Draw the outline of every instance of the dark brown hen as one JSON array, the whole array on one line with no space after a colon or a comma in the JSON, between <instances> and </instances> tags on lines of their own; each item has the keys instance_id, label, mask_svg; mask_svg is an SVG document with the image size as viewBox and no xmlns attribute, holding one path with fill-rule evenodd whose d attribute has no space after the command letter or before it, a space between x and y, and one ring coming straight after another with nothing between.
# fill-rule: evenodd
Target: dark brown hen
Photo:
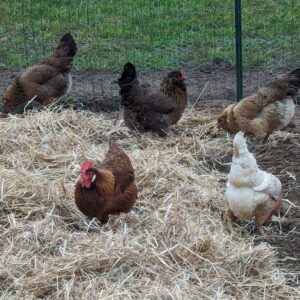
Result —
<instances>
[{"instance_id":1,"label":"dark brown hen","mask_svg":"<svg viewBox=\"0 0 300 300\"><path fill-rule=\"evenodd\" d=\"M70 88L72 83L70 73L72 65L72 61L77 51L77 46L71 34L67 33L61 39L59 44L55 50L52 56L33 66L26 69L16 77L14 81L7 88L3 97L3 103L6 112L13 113L19 113L23 112L25 106L32 98L37 107L49 104L50 103L65 95Z\"/></svg>"},{"instance_id":2,"label":"dark brown hen","mask_svg":"<svg viewBox=\"0 0 300 300\"><path fill-rule=\"evenodd\" d=\"M75 202L79 210L84 214L90 218L97 217L101 223L107 223L110 214L117 215L121 213L128 213L134 205L137 199L137 188L134 181L135 180L133 167L127 154L114 142L110 142L108 151L104 160L97 168L93 167L93 163L89 161L84 163L81 168L81 179L76 183L75 192Z\"/></svg>"},{"instance_id":3,"label":"dark brown hen","mask_svg":"<svg viewBox=\"0 0 300 300\"><path fill-rule=\"evenodd\" d=\"M127 63L124 67L122 75L118 80L120 88L120 94L122 98L121 102L123 110L123 116L125 123L125 125L132 129L137 129L138 131L151 130L157 132L160 136L164 136L169 126L177 123L181 117L187 104L187 89L184 81L186 78L182 71L172 71L162 81L159 91L150 91L152 90L140 86L137 76L136 70L133 64Z\"/></svg>"}]
</instances>

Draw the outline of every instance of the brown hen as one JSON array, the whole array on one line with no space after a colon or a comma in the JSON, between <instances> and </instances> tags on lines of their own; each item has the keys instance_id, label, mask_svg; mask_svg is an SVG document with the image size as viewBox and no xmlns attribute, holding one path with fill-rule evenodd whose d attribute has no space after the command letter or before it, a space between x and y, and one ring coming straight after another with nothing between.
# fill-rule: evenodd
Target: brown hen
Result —
<instances>
[{"instance_id":1,"label":"brown hen","mask_svg":"<svg viewBox=\"0 0 300 300\"><path fill-rule=\"evenodd\" d=\"M277 129L280 129L288 125L294 115L295 105L293 98L298 93L300 86L300 68L293 71L276 79L257 91L257 92L249 96L234 104L229 105L217 118L217 126L232 134L242 131L248 134L254 135L257 140L266 140L273 131Z\"/></svg>"},{"instance_id":2,"label":"brown hen","mask_svg":"<svg viewBox=\"0 0 300 300\"><path fill-rule=\"evenodd\" d=\"M61 39L52 56L33 66L26 69L15 78L14 82L9 85L6 90L3 97L3 104L6 113L22 113L26 105L29 105L28 101L33 100L33 102L29 104L34 107L41 107L50 103L65 95L71 87L71 77L70 73L72 65L72 61L77 51L77 46L71 34L67 33Z\"/></svg>"},{"instance_id":3,"label":"brown hen","mask_svg":"<svg viewBox=\"0 0 300 300\"><path fill-rule=\"evenodd\" d=\"M76 184L75 191L75 202L79 210L84 214L90 218L97 217L101 223L107 223L110 214L117 215L121 213L128 213L134 205L137 199L137 188L134 181L135 180L133 167L127 154L114 142L109 142L109 149L104 160L97 168L93 167L93 162L89 161L82 164L81 171L81 177Z\"/></svg>"},{"instance_id":4,"label":"brown hen","mask_svg":"<svg viewBox=\"0 0 300 300\"><path fill-rule=\"evenodd\" d=\"M137 76L136 70L133 64L127 63L124 67L122 75L118 80L120 88L120 94L122 98L121 103L123 110L123 117L126 126L132 129L136 129L139 131L151 130L156 132L161 136L165 136L169 126L177 123L181 117L187 104L187 89L184 81L186 78L182 71L172 71L162 81L159 91L151 91L150 89L140 86Z\"/></svg>"}]
</instances>

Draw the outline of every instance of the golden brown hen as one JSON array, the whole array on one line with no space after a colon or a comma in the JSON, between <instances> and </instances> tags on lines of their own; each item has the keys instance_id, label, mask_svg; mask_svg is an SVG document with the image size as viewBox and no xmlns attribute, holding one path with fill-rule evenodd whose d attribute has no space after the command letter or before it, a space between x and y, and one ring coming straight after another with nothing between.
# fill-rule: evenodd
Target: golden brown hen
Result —
<instances>
[{"instance_id":1,"label":"golden brown hen","mask_svg":"<svg viewBox=\"0 0 300 300\"><path fill-rule=\"evenodd\" d=\"M81 179L76 183L75 192L75 203L81 212L90 218L97 217L101 223L107 223L110 214L117 215L121 213L128 213L134 205L137 199L137 188L134 181L135 180L133 167L127 154L114 142L109 142L109 149L103 162L96 168L93 167L93 162L89 161L82 164L81 171Z\"/></svg>"},{"instance_id":2,"label":"golden brown hen","mask_svg":"<svg viewBox=\"0 0 300 300\"><path fill-rule=\"evenodd\" d=\"M298 93L300 86L300 68L293 71L276 79L257 91L257 92L243 99L239 102L228 106L217 118L217 126L232 134L242 131L248 134L254 135L257 140L266 140L273 131L277 129L280 129L288 125L294 115L295 105L293 98Z\"/></svg>"},{"instance_id":3,"label":"golden brown hen","mask_svg":"<svg viewBox=\"0 0 300 300\"><path fill-rule=\"evenodd\" d=\"M21 113L28 102L33 99L37 105L37 106L46 105L56 100L66 94L71 87L71 77L70 73L72 65L72 61L77 51L77 46L71 34L67 33L61 39L59 44L55 50L52 56L33 66L26 69L16 77L13 83L9 85L4 94L3 101L5 111L11 113Z\"/></svg>"},{"instance_id":4,"label":"golden brown hen","mask_svg":"<svg viewBox=\"0 0 300 300\"><path fill-rule=\"evenodd\" d=\"M152 91L147 88L141 87L137 78L136 70L133 64L126 63L122 74L118 81L120 88L120 94L122 98L121 102L123 109L123 116L126 126L132 129L137 129L138 131L151 130L156 132L161 136L165 136L169 126L177 123L181 117L187 104L187 89L184 81L186 78L182 71L172 71L162 81L159 91Z\"/></svg>"}]
</instances>

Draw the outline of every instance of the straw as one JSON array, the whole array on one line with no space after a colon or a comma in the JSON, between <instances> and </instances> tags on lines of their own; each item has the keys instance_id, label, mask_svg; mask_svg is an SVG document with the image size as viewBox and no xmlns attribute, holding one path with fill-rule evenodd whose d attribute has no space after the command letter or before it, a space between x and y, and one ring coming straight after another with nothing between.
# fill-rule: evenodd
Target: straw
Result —
<instances>
[{"instance_id":1,"label":"straw","mask_svg":"<svg viewBox=\"0 0 300 300\"><path fill-rule=\"evenodd\" d=\"M27 113L26 117L12 116L0 120L1 131L0 142L0 204L1 252L0 269L1 299L255 299L299 299L299 287L290 285L286 271L279 267L275 249L264 242L254 242L253 235L246 232L242 226L235 225L233 235L229 234L221 218L226 207L224 192L227 175L216 168L218 160L231 155L231 142L227 140L225 134L215 128L215 122L194 122L196 112L187 115L170 130L168 138L161 138L151 133L140 135L116 124L117 114L97 114L67 110L56 112L49 110L37 113ZM97 164L103 159L107 150L109 138L117 141L130 156L134 167L139 194L136 207L128 214L121 217L115 230L111 229L114 217L104 226L83 216L76 207L74 201L74 185L79 176L80 164L86 160L92 160ZM276 132L274 139L281 137Z\"/></svg>"}]
</instances>

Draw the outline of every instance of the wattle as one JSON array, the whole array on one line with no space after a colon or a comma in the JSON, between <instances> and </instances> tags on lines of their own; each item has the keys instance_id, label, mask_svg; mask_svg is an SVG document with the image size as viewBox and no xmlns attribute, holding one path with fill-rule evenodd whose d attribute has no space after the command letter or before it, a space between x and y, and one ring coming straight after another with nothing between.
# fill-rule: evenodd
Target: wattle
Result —
<instances>
[{"instance_id":1,"label":"wattle","mask_svg":"<svg viewBox=\"0 0 300 300\"><path fill-rule=\"evenodd\" d=\"M92 183L90 182L92 181L84 180L86 181L82 181L82 187L89 188L90 188Z\"/></svg>"},{"instance_id":2,"label":"wattle","mask_svg":"<svg viewBox=\"0 0 300 300\"><path fill-rule=\"evenodd\" d=\"M268 222L272 222L272 215L268 216L269 217L265 220Z\"/></svg>"}]
</instances>

